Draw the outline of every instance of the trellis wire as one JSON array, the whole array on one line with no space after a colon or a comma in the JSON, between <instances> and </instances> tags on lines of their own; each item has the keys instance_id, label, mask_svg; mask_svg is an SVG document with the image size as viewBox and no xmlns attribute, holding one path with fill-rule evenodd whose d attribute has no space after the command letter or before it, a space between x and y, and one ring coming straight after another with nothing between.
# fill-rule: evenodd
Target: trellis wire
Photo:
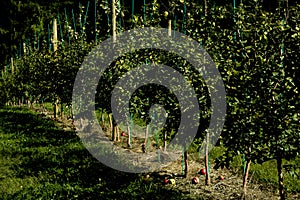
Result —
<instances>
[{"instance_id":1,"label":"trellis wire","mask_svg":"<svg viewBox=\"0 0 300 200\"><path fill-rule=\"evenodd\" d=\"M36 48L36 29L34 32L34 51Z\"/></svg>"},{"instance_id":2,"label":"trellis wire","mask_svg":"<svg viewBox=\"0 0 300 200\"><path fill-rule=\"evenodd\" d=\"M120 32L124 31L122 29L122 19L119 15L118 17L119 21ZM121 0L118 0L118 9L121 13Z\"/></svg>"},{"instance_id":3,"label":"trellis wire","mask_svg":"<svg viewBox=\"0 0 300 200\"><path fill-rule=\"evenodd\" d=\"M51 41L51 37L50 24L48 24L48 43L49 51L51 51L52 44Z\"/></svg>"},{"instance_id":4,"label":"trellis wire","mask_svg":"<svg viewBox=\"0 0 300 200\"><path fill-rule=\"evenodd\" d=\"M70 45L70 36L69 29L68 18L66 10L66 8L64 8L65 15L67 28L68 41L68 45Z\"/></svg>"},{"instance_id":5,"label":"trellis wire","mask_svg":"<svg viewBox=\"0 0 300 200\"><path fill-rule=\"evenodd\" d=\"M64 47L64 43L63 32L61 24L59 12L57 16L58 18L58 23L60 28L60 32L62 44L63 49Z\"/></svg>"},{"instance_id":6,"label":"trellis wire","mask_svg":"<svg viewBox=\"0 0 300 200\"><path fill-rule=\"evenodd\" d=\"M72 8L72 16L74 28L74 33L76 33L76 22L74 12Z\"/></svg>"},{"instance_id":7,"label":"trellis wire","mask_svg":"<svg viewBox=\"0 0 300 200\"><path fill-rule=\"evenodd\" d=\"M134 23L134 10L135 12L134 7L134 0L132 0L132 11L131 9L132 13L131 12L132 16L132 23Z\"/></svg>"},{"instance_id":8,"label":"trellis wire","mask_svg":"<svg viewBox=\"0 0 300 200\"><path fill-rule=\"evenodd\" d=\"M129 126L128 141L129 147L131 147L131 143L132 129L132 113L130 113L129 118Z\"/></svg>"},{"instance_id":9,"label":"trellis wire","mask_svg":"<svg viewBox=\"0 0 300 200\"><path fill-rule=\"evenodd\" d=\"M79 16L80 28L81 33L83 31L82 26L83 28L82 22L81 13L82 9L80 1L79 4L79 10L80 10L79 12Z\"/></svg>"},{"instance_id":10,"label":"trellis wire","mask_svg":"<svg viewBox=\"0 0 300 200\"><path fill-rule=\"evenodd\" d=\"M85 28L86 22L87 17L89 8L90 1L88 1L85 15L83 26L83 28ZM85 30L83 30L82 34L82 38L84 36Z\"/></svg>"},{"instance_id":11,"label":"trellis wire","mask_svg":"<svg viewBox=\"0 0 300 200\"><path fill-rule=\"evenodd\" d=\"M110 18L108 12L107 15L107 23L109 27L110 22ZM108 0L106 0L106 9L108 9L108 4L109 6Z\"/></svg>"},{"instance_id":12,"label":"trellis wire","mask_svg":"<svg viewBox=\"0 0 300 200\"><path fill-rule=\"evenodd\" d=\"M147 131L148 134L146 139L147 143L148 144L145 144L149 150L150 148L150 135L149 137L150 133L149 130L149 126L147 123L146 127ZM146 60L146 65L149 65L150 62L148 58ZM147 101L149 106L150 101L148 96Z\"/></svg>"},{"instance_id":13,"label":"trellis wire","mask_svg":"<svg viewBox=\"0 0 300 200\"><path fill-rule=\"evenodd\" d=\"M143 13L143 17L145 23L146 20L146 0L144 0Z\"/></svg>"},{"instance_id":14,"label":"trellis wire","mask_svg":"<svg viewBox=\"0 0 300 200\"><path fill-rule=\"evenodd\" d=\"M38 47L37 47L39 51L40 47L40 25L38 28L38 36L37 43Z\"/></svg>"},{"instance_id":15,"label":"trellis wire","mask_svg":"<svg viewBox=\"0 0 300 200\"><path fill-rule=\"evenodd\" d=\"M175 14L173 23L174 25L174 36L175 38L176 31L176 27L177 23L176 25L177 21L177 14L176 16Z\"/></svg>"},{"instance_id":16,"label":"trellis wire","mask_svg":"<svg viewBox=\"0 0 300 200\"><path fill-rule=\"evenodd\" d=\"M160 157L160 151L159 142L158 129L157 131L156 127L153 127L156 129L153 130L155 135L156 141L156 146L158 158L158 162L160 163L161 162ZM153 119L157 118L155 111L154 113L153 111L152 116ZM154 121L156 120L152 120Z\"/></svg>"},{"instance_id":17,"label":"trellis wire","mask_svg":"<svg viewBox=\"0 0 300 200\"><path fill-rule=\"evenodd\" d=\"M155 2L153 2L152 5L152 11L150 15L150 20L151 22L153 18L154 4Z\"/></svg>"}]
</instances>

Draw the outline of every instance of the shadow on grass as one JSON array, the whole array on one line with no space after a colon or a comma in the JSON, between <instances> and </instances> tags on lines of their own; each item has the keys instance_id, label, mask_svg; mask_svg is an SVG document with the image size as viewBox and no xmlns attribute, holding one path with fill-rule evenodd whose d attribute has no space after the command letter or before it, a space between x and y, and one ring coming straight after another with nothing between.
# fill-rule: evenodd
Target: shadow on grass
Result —
<instances>
[{"instance_id":1,"label":"shadow on grass","mask_svg":"<svg viewBox=\"0 0 300 200\"><path fill-rule=\"evenodd\" d=\"M37 177L38 183L26 185L22 190L18 190L11 194L1 194L4 199L36 199L40 198L45 199L147 199L182 199L180 192L169 188L161 187L161 183L153 184L151 181L146 183L142 181L141 175L125 173L111 169L100 163L89 154L74 131L65 131L56 127L54 123L49 119L40 118L36 113L24 108L6 108L0 110L0 140L5 140L9 141L9 145L5 145L5 141L1 141L2 149L0 156L9 159L14 159L17 161L9 167L14 171L12 178L23 179L26 177Z\"/></svg>"}]
</instances>

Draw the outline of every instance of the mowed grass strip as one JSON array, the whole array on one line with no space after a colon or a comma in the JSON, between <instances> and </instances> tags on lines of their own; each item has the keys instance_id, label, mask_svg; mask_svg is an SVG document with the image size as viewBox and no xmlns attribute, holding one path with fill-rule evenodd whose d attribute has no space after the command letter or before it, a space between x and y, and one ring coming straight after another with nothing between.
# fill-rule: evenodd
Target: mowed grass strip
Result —
<instances>
[{"instance_id":1,"label":"mowed grass strip","mask_svg":"<svg viewBox=\"0 0 300 200\"><path fill-rule=\"evenodd\" d=\"M0 195L1 199L108 199L134 199L138 198L149 199L182 199L180 192L172 189L162 188L158 185L144 184L141 180L142 175L124 173L114 170L103 165L90 155L74 131L65 131L58 127L49 119L40 118L37 113L25 108L12 108L8 107L0 109Z\"/></svg>"}]
</instances>

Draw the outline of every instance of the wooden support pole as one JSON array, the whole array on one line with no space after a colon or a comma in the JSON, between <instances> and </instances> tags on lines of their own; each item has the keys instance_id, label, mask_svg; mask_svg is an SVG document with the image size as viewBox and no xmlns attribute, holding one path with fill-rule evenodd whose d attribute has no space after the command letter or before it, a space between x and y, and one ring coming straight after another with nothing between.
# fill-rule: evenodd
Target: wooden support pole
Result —
<instances>
[{"instance_id":1,"label":"wooden support pole","mask_svg":"<svg viewBox=\"0 0 300 200\"><path fill-rule=\"evenodd\" d=\"M172 35L172 21L170 18L168 21L168 36L171 37Z\"/></svg>"},{"instance_id":2,"label":"wooden support pole","mask_svg":"<svg viewBox=\"0 0 300 200\"><path fill-rule=\"evenodd\" d=\"M54 101L53 106L53 113L54 119L57 119L58 111L58 101L57 97Z\"/></svg>"},{"instance_id":3,"label":"wooden support pole","mask_svg":"<svg viewBox=\"0 0 300 200\"><path fill-rule=\"evenodd\" d=\"M251 160L247 160L246 165L245 173L243 177L243 198L246 199L247 186L249 174L251 162Z\"/></svg>"},{"instance_id":4,"label":"wooden support pole","mask_svg":"<svg viewBox=\"0 0 300 200\"><path fill-rule=\"evenodd\" d=\"M127 124L128 139L128 143L127 143L129 148L133 147L132 146L131 143L132 129L132 115L130 114L128 123Z\"/></svg>"},{"instance_id":5,"label":"wooden support pole","mask_svg":"<svg viewBox=\"0 0 300 200\"><path fill-rule=\"evenodd\" d=\"M168 36L171 37L172 35L172 21L170 18L168 21ZM164 151L166 151L167 145L167 132L164 132Z\"/></svg>"},{"instance_id":6,"label":"wooden support pole","mask_svg":"<svg viewBox=\"0 0 300 200\"><path fill-rule=\"evenodd\" d=\"M54 18L53 23L53 49L55 53L57 50L58 43L57 30L57 22L56 18ZM57 97L54 101L53 106L53 111L54 119L57 119L58 109L58 101Z\"/></svg>"},{"instance_id":7,"label":"wooden support pole","mask_svg":"<svg viewBox=\"0 0 300 200\"><path fill-rule=\"evenodd\" d=\"M131 132L130 123L129 121L127 128L128 135L128 139L127 144L130 149L131 147Z\"/></svg>"},{"instance_id":8,"label":"wooden support pole","mask_svg":"<svg viewBox=\"0 0 300 200\"><path fill-rule=\"evenodd\" d=\"M14 60L12 56L11 58L11 73L13 76L14 72Z\"/></svg>"},{"instance_id":9,"label":"wooden support pole","mask_svg":"<svg viewBox=\"0 0 300 200\"><path fill-rule=\"evenodd\" d=\"M94 18L94 22L95 30L94 28L95 32L95 43L97 44L98 43L97 30L97 0L95 0L94 4L95 2L94 7L94 12L95 16Z\"/></svg>"},{"instance_id":10,"label":"wooden support pole","mask_svg":"<svg viewBox=\"0 0 300 200\"><path fill-rule=\"evenodd\" d=\"M112 0L112 25L113 39L114 44L116 41L116 9L115 0Z\"/></svg>"},{"instance_id":11,"label":"wooden support pole","mask_svg":"<svg viewBox=\"0 0 300 200\"><path fill-rule=\"evenodd\" d=\"M206 185L210 185L211 182L210 177L210 173L209 158L209 139L210 135L209 132L207 132L206 137L205 155L205 166L206 174L205 183Z\"/></svg>"},{"instance_id":12,"label":"wooden support pole","mask_svg":"<svg viewBox=\"0 0 300 200\"><path fill-rule=\"evenodd\" d=\"M23 42L23 55L25 56L27 54L26 49L26 44L27 43Z\"/></svg>"},{"instance_id":13,"label":"wooden support pole","mask_svg":"<svg viewBox=\"0 0 300 200\"><path fill-rule=\"evenodd\" d=\"M52 44L53 42L53 47L54 53L57 49L58 41L57 37L58 39L57 30L57 19L54 19L53 22L53 37Z\"/></svg>"}]
</instances>

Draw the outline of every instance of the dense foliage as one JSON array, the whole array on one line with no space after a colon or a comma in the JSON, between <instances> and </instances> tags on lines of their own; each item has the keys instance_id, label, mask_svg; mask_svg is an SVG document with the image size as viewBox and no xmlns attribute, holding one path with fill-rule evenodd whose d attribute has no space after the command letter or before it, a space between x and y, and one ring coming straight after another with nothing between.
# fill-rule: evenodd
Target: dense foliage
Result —
<instances>
[{"instance_id":1,"label":"dense foliage","mask_svg":"<svg viewBox=\"0 0 300 200\"><path fill-rule=\"evenodd\" d=\"M228 3L224 3L208 1L208 6L194 1L169 1L168 5L158 1L148 2L145 11L139 6L131 17L130 7L122 1L118 10L118 32L135 27L151 26L166 27L171 18L173 30L179 30L199 42L211 56L218 67L226 87L228 107L226 122L221 141L226 148L223 159L219 159L219 166L228 166L234 156L244 154L248 160L260 163L272 159L292 159L299 156L299 145L300 141L299 128L299 81L296 76L299 72L300 29L299 22L300 5L288 6L284 4L276 8L269 12L263 9L264 4L260 1L256 0L237 4L237 9ZM62 103L71 103L72 88L75 76L84 58L97 42L105 40L110 34L110 6L104 1L98 1L97 30L90 14L87 23L83 23L88 8L83 6L78 9L80 21L76 17L76 24L72 25L72 18L69 10L65 15L61 14L59 31L61 32L59 48L56 52L52 52L51 43L47 43L47 33L45 23L52 23L49 19L38 21L42 24L40 30L45 36L39 50L34 46L31 51L23 52L24 56L14 63L14 69L7 67L3 72L0 80L1 104L11 101L16 102L20 99L27 99L41 101L53 101L58 98ZM110 112L110 96L118 77L127 72L134 66L143 63L147 63L147 59L151 54L151 61L172 66L179 66L176 70L180 71L186 78L192 82L198 96L204 128L200 132L204 130L207 125L210 109L208 92L203 81L199 75L192 70L190 65L174 55L168 54L161 56L161 52L144 50L120 58L110 66L105 75L104 80L98 89L97 106ZM166 110L174 117L173 121L169 118L172 128L176 128L178 112L178 103L172 92L158 86L148 86L138 90L131 102L132 110L139 118L147 118L147 111L152 103L163 103L169 106ZM7 33L7 29L1 29L1 33ZM154 92L158 88L161 92Z\"/></svg>"}]
</instances>

